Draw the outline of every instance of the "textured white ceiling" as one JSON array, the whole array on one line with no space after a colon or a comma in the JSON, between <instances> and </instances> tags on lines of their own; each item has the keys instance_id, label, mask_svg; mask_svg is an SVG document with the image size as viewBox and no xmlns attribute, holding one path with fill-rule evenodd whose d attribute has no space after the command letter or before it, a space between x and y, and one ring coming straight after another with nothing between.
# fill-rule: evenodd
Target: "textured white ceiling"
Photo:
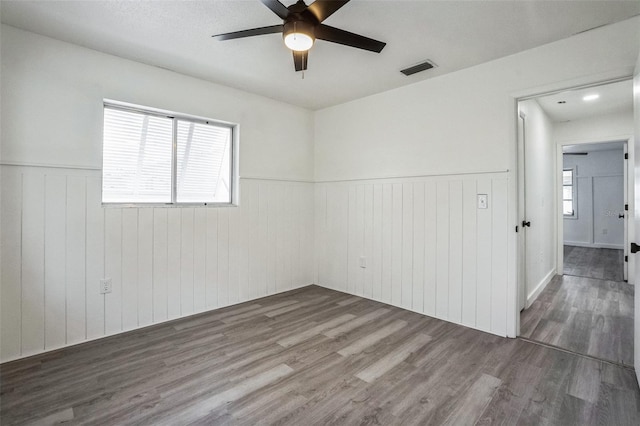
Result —
<instances>
[{"instance_id":1,"label":"textured white ceiling","mask_svg":"<svg viewBox=\"0 0 640 426\"><path fill-rule=\"evenodd\" d=\"M599 86L566 91L545 96L538 98L537 101L553 122L561 122L592 117L619 112L630 111L633 109L633 83L631 79L623 81ZM590 101L584 101L582 97L593 94L599 95L598 99ZM560 101L566 102L559 105Z\"/></svg>"},{"instance_id":2,"label":"textured white ceiling","mask_svg":"<svg viewBox=\"0 0 640 426\"><path fill-rule=\"evenodd\" d=\"M326 24L387 42L386 48L378 54L320 41L310 50L309 69L303 75L294 72L291 53L283 44L279 34L220 42L211 39L210 35L280 23L280 19L257 0L214 1L3 1L0 9L3 23L108 53L238 88L311 109L323 108L478 64L570 36L579 32L625 19L640 13L640 1L394 1L354 0L327 19ZM398 71L426 59L434 61L438 68L408 77Z\"/></svg>"}]
</instances>

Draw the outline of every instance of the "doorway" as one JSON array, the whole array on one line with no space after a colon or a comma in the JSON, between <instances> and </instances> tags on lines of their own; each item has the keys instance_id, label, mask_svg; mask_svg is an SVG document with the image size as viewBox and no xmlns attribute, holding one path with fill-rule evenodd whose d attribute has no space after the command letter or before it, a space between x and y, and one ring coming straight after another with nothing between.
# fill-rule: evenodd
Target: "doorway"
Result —
<instances>
[{"instance_id":1,"label":"doorway","mask_svg":"<svg viewBox=\"0 0 640 426\"><path fill-rule=\"evenodd\" d=\"M537 342L628 366L633 366L633 310L634 286L627 282L629 262L624 262L632 225L628 222L630 205L626 155L633 128L633 87L630 79L601 85L569 90L518 101L519 213L520 218L518 280L520 309L520 337Z\"/></svg>"},{"instance_id":2,"label":"doorway","mask_svg":"<svg viewBox=\"0 0 640 426\"><path fill-rule=\"evenodd\" d=\"M627 144L624 140L614 142L596 143L562 146L562 232L558 237L562 239L563 251L562 274L618 282L627 280L627 271L625 235L628 225L626 182L626 164Z\"/></svg>"}]
</instances>

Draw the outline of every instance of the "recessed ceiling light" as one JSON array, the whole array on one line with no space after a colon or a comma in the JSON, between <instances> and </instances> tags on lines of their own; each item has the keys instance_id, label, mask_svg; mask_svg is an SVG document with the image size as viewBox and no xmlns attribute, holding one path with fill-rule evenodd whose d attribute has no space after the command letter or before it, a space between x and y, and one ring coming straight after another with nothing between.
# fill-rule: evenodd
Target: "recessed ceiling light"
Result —
<instances>
[{"instance_id":1,"label":"recessed ceiling light","mask_svg":"<svg viewBox=\"0 0 640 426\"><path fill-rule=\"evenodd\" d=\"M591 94L583 97L583 101L591 101L595 100L599 98L599 95L597 94Z\"/></svg>"}]
</instances>

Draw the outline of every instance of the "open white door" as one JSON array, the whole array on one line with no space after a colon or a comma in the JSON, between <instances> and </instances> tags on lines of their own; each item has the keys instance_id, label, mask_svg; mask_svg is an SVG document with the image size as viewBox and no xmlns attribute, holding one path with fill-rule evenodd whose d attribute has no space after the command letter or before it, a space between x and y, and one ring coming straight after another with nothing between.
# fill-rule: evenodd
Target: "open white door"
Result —
<instances>
[{"instance_id":1,"label":"open white door","mask_svg":"<svg viewBox=\"0 0 640 426\"><path fill-rule=\"evenodd\" d=\"M633 89L634 103L634 155L640 154L640 57L639 55L634 75L634 91ZM636 371L636 375L640 382L640 374L638 374L640 367L640 292L636 288L635 295L634 322L634 364ZM633 218L635 230L635 239L634 243L640 243L640 213L638 209L640 206L640 167L634 167L634 204ZM640 267L635 267L635 284L640 283ZM636 257L640 256L640 253L633 255Z\"/></svg>"},{"instance_id":2,"label":"open white door","mask_svg":"<svg viewBox=\"0 0 640 426\"><path fill-rule=\"evenodd\" d=\"M518 119L518 190L520 195L518 199L518 231L518 274L517 278L518 282L518 296L519 312L526 308L526 259L525 230L519 225L526 219L525 202L525 146L524 142L525 134L525 114L520 111Z\"/></svg>"},{"instance_id":3,"label":"open white door","mask_svg":"<svg viewBox=\"0 0 640 426\"><path fill-rule=\"evenodd\" d=\"M623 215L624 230L623 234L624 238L623 248L624 247L623 253L625 261L623 263L623 279L628 282L628 266L629 244L628 231L629 227L628 224L630 213L628 210L629 203L628 190L628 147L626 143L624 145L624 154L625 158L623 170L623 184L624 210L619 214Z\"/></svg>"}]
</instances>

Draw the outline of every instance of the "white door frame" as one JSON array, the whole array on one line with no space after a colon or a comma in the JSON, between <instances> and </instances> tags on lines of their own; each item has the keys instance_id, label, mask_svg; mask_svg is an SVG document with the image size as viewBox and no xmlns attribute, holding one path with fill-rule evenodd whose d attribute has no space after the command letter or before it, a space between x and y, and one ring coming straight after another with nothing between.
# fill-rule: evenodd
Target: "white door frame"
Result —
<instances>
[{"instance_id":1,"label":"white door frame","mask_svg":"<svg viewBox=\"0 0 640 426\"><path fill-rule=\"evenodd\" d=\"M559 141L556 142L556 173L557 215L557 259L556 263L558 275L563 275L564 255L564 237L563 232L564 222L564 218L562 210L562 181L563 159L563 147L570 145L586 145L599 143L620 142L625 142L623 152L628 154L629 159L625 161L624 176L624 202L628 205L628 209L625 213L624 255L628 256L628 243L633 237L634 227L629 213L633 211L633 173L634 168L633 161L632 135L625 135L602 138ZM635 263L633 257L628 257L627 265L625 267L625 275L629 283L633 284L633 278L630 273L634 270Z\"/></svg>"}]
</instances>

